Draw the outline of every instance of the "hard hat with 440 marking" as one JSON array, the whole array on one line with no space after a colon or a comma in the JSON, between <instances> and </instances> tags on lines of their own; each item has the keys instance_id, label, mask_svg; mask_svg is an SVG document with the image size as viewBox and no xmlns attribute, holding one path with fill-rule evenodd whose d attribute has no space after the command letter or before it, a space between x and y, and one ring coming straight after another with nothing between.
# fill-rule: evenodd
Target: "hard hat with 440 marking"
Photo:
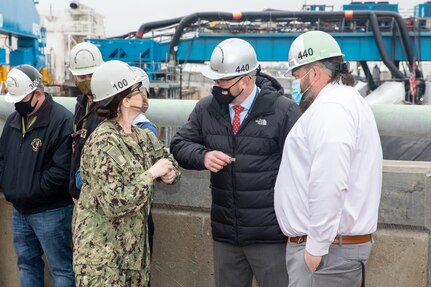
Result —
<instances>
[{"instance_id":1,"label":"hard hat with 440 marking","mask_svg":"<svg viewBox=\"0 0 431 287\"><path fill-rule=\"evenodd\" d=\"M115 60L105 62L94 71L91 81L91 87L93 95L93 101L98 102L102 106L108 106L114 96L131 87L135 84L144 80L143 76L136 73L131 66L124 62Z\"/></svg>"},{"instance_id":2,"label":"hard hat with 440 marking","mask_svg":"<svg viewBox=\"0 0 431 287\"><path fill-rule=\"evenodd\" d=\"M341 50L338 44L334 38L329 34L325 32L319 31L310 31L300 35L295 39L290 48L288 58L288 72L292 70L311 63L325 59L340 56L344 56L341 52Z\"/></svg>"},{"instance_id":3,"label":"hard hat with 440 marking","mask_svg":"<svg viewBox=\"0 0 431 287\"><path fill-rule=\"evenodd\" d=\"M204 67L201 72L206 77L215 80L239 76L248 74L256 70L259 66L254 48L246 41L238 38L232 38L225 40L216 46L212 53L209 65Z\"/></svg>"}]
</instances>

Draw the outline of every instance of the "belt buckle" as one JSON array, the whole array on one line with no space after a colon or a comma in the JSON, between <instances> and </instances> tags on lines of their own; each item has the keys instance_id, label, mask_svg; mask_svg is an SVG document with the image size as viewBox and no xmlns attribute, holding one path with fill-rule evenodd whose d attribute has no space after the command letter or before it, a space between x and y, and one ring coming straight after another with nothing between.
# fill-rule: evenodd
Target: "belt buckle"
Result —
<instances>
[{"instance_id":1,"label":"belt buckle","mask_svg":"<svg viewBox=\"0 0 431 287\"><path fill-rule=\"evenodd\" d=\"M301 243L305 242L305 237L303 236L299 236L299 238L297 242L297 244L301 244Z\"/></svg>"}]
</instances>

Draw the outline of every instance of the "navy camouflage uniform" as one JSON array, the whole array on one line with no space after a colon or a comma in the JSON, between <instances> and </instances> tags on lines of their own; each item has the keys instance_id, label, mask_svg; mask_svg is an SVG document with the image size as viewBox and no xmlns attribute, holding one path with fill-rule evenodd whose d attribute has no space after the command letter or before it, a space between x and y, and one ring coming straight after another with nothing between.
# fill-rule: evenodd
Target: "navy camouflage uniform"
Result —
<instances>
[{"instance_id":1,"label":"navy camouflage uniform","mask_svg":"<svg viewBox=\"0 0 431 287\"><path fill-rule=\"evenodd\" d=\"M153 193L153 179L148 169L158 160L162 158L170 159L174 164L178 179L180 174L178 165L171 155L150 130L143 130L138 127L131 127L138 139L138 144L126 133L116 121L106 120L100 124L90 137L84 148L81 163L81 170L83 183L81 195L75 210L73 231L74 255L74 268L76 275L76 286L147 286L149 281L150 263L150 256L147 220Z\"/></svg>"}]
</instances>

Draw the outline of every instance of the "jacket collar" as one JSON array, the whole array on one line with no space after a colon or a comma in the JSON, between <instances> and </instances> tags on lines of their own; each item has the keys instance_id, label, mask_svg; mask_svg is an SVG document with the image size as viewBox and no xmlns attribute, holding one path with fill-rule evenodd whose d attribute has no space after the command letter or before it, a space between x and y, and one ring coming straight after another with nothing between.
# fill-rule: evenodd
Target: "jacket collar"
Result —
<instances>
[{"instance_id":1,"label":"jacket collar","mask_svg":"<svg viewBox=\"0 0 431 287\"><path fill-rule=\"evenodd\" d=\"M77 96L77 101L78 105L82 107L86 107L88 102L88 100L87 96L86 96L82 94L81 94ZM90 106L91 107L95 105L95 104L94 100Z\"/></svg>"},{"instance_id":2,"label":"jacket collar","mask_svg":"<svg viewBox=\"0 0 431 287\"><path fill-rule=\"evenodd\" d=\"M81 129L82 127L82 123L85 119L90 117L93 112L96 117L97 117L95 110L96 104L94 101L87 109L88 97L82 94L77 96L77 105L79 108L75 111L74 118L74 129Z\"/></svg>"},{"instance_id":3,"label":"jacket collar","mask_svg":"<svg viewBox=\"0 0 431 287\"><path fill-rule=\"evenodd\" d=\"M49 122L51 109L52 107L53 99L51 95L47 93L43 93L45 94L45 99L43 103L39 109L30 118L36 117L35 121L27 131L27 132L37 128L48 126ZM16 111L12 114L12 118L10 123L9 126L16 129L21 130L22 126L21 125L22 117Z\"/></svg>"}]
</instances>

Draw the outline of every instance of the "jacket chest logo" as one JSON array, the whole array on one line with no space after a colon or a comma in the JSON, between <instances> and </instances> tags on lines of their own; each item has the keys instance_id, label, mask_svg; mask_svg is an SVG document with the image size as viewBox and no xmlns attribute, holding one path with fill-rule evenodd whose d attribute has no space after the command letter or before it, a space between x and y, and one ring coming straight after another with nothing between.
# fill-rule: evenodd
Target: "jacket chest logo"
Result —
<instances>
[{"instance_id":1,"label":"jacket chest logo","mask_svg":"<svg viewBox=\"0 0 431 287\"><path fill-rule=\"evenodd\" d=\"M87 129L82 129L81 132L81 138L85 139L87 136Z\"/></svg>"},{"instance_id":2,"label":"jacket chest logo","mask_svg":"<svg viewBox=\"0 0 431 287\"><path fill-rule=\"evenodd\" d=\"M31 143L32 148L34 152L37 152L39 150L42 145L42 140L39 138L34 138Z\"/></svg>"},{"instance_id":3,"label":"jacket chest logo","mask_svg":"<svg viewBox=\"0 0 431 287\"><path fill-rule=\"evenodd\" d=\"M267 124L267 123L266 119L258 119L254 121L259 125L266 126Z\"/></svg>"},{"instance_id":4,"label":"jacket chest logo","mask_svg":"<svg viewBox=\"0 0 431 287\"><path fill-rule=\"evenodd\" d=\"M87 134L87 129L82 129L78 130L72 134L72 138L75 138L79 136L84 139L86 138Z\"/></svg>"}]
</instances>

